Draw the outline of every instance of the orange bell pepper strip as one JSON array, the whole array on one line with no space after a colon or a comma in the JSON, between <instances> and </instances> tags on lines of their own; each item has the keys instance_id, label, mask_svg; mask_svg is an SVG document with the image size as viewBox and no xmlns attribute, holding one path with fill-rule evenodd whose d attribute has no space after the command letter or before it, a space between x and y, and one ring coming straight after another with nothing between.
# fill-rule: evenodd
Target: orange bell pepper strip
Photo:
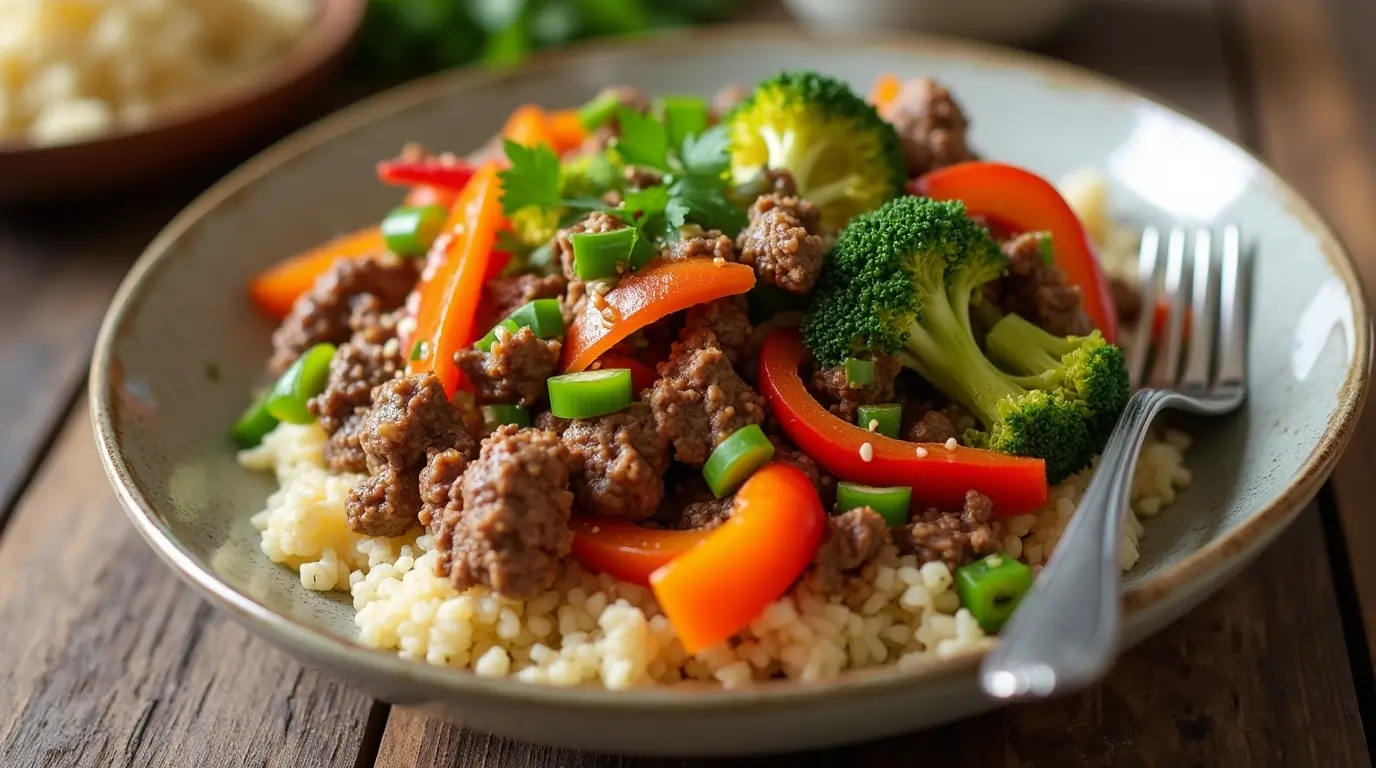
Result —
<instances>
[{"instance_id":1,"label":"orange bell pepper strip","mask_svg":"<svg viewBox=\"0 0 1376 768\"><path fill-rule=\"evenodd\" d=\"M795 466L773 462L756 472L736 493L730 518L716 528L706 532L703 540L653 572L649 578L655 597L689 654L731 638L755 619L767 606L785 594L815 556L826 532L826 516L820 497L809 479Z\"/></svg>"},{"instance_id":2,"label":"orange bell pepper strip","mask_svg":"<svg viewBox=\"0 0 1376 768\"><path fill-rule=\"evenodd\" d=\"M649 587L651 574L660 567L697 545L706 538L707 532L698 530L683 531L646 528L623 520L574 517L569 523L573 533L572 554L587 568L595 572L608 574L621 580Z\"/></svg>"},{"instance_id":3,"label":"orange bell pepper strip","mask_svg":"<svg viewBox=\"0 0 1376 768\"><path fill-rule=\"evenodd\" d=\"M426 270L407 305L414 307L415 329L406 340L409 356L408 371L413 374L434 371L451 397L460 386L462 376L453 361L454 352L474 341L476 320L485 276L492 256L498 230L503 223L500 205L501 187L496 163L488 163L479 168L452 208L445 232L432 247Z\"/></svg>"},{"instance_id":4,"label":"orange bell pepper strip","mask_svg":"<svg viewBox=\"0 0 1376 768\"><path fill-rule=\"evenodd\" d=\"M525 146L532 147L542 143L554 147L548 117L543 109L533 104L527 104L516 108L509 117L502 131L502 136L506 139Z\"/></svg>"},{"instance_id":5,"label":"orange bell pepper strip","mask_svg":"<svg viewBox=\"0 0 1376 768\"><path fill-rule=\"evenodd\" d=\"M566 373L583 371L620 341L637 331L668 315L701 303L747 292L755 285L755 272L748 266L728 262L718 263L706 258L692 258L673 261L655 260L642 269L622 278L619 284L604 296L607 310L599 311L590 301L586 303L583 314L575 319L568 332L564 347L562 368Z\"/></svg>"},{"instance_id":6,"label":"orange bell pepper strip","mask_svg":"<svg viewBox=\"0 0 1376 768\"><path fill-rule=\"evenodd\" d=\"M869 98L870 102L881 115L885 115L889 108L895 100L902 87L902 82L895 74L887 73L879 77L872 88Z\"/></svg>"},{"instance_id":7,"label":"orange bell pepper strip","mask_svg":"<svg viewBox=\"0 0 1376 768\"><path fill-rule=\"evenodd\" d=\"M550 112L547 116L547 131L552 148L561 155L581 147L587 137L587 132L576 109L566 109Z\"/></svg>"},{"instance_id":8,"label":"orange bell pepper strip","mask_svg":"<svg viewBox=\"0 0 1376 768\"><path fill-rule=\"evenodd\" d=\"M298 254L276 264L254 277L249 283L248 290L251 300L265 315L280 320L289 313L296 299L310 290L318 278L337 261L348 258L355 258L385 251L386 246L379 228L374 226L335 239L308 251Z\"/></svg>"},{"instance_id":9,"label":"orange bell pepper strip","mask_svg":"<svg viewBox=\"0 0 1376 768\"><path fill-rule=\"evenodd\" d=\"M989 451L958 446L952 451L943 444L919 444L881 436L847 422L826 410L810 393L798 373L806 352L796 328L779 328L766 337L760 352L758 382L784 432L807 454L830 473L843 480L877 486L911 486L913 504L960 510L967 490L977 490L990 498L998 515L1010 516L1033 512L1046 504L1049 493L1044 461Z\"/></svg>"},{"instance_id":10,"label":"orange bell pepper strip","mask_svg":"<svg viewBox=\"0 0 1376 768\"><path fill-rule=\"evenodd\" d=\"M969 214L982 216L1012 232L1050 231L1055 261L1069 283L1080 288L1085 312L1107 341L1115 344L1118 337L1117 314L1108 282L1099 263L1093 244L1078 217L1051 183L1031 172L1014 166L991 162L966 162L938 169L910 182L909 192L940 200L959 200L964 202Z\"/></svg>"}]
</instances>

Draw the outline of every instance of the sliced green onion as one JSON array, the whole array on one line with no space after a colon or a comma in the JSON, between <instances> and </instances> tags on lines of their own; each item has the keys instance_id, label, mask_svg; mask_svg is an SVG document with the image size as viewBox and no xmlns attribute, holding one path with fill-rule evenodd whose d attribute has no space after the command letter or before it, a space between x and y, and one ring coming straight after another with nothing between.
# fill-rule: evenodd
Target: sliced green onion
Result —
<instances>
[{"instance_id":1,"label":"sliced green onion","mask_svg":"<svg viewBox=\"0 0 1376 768\"><path fill-rule=\"evenodd\" d=\"M885 519L889 526L893 527L905 525L909 522L911 495L912 489L908 487L875 487L848 482L838 482L837 487L837 512L844 512L855 508L868 506Z\"/></svg>"},{"instance_id":2,"label":"sliced green onion","mask_svg":"<svg viewBox=\"0 0 1376 768\"><path fill-rule=\"evenodd\" d=\"M267 403L270 391L261 394L232 427L230 433L233 440L242 448L251 448L259 444L265 435L270 432L280 423L278 418L272 415L267 408Z\"/></svg>"},{"instance_id":3,"label":"sliced green onion","mask_svg":"<svg viewBox=\"0 0 1376 768\"><path fill-rule=\"evenodd\" d=\"M604 125L614 117L617 109L621 104L621 100L615 91L605 90L587 102L578 109L578 115L584 129L590 132Z\"/></svg>"},{"instance_id":4,"label":"sliced green onion","mask_svg":"<svg viewBox=\"0 0 1376 768\"><path fill-rule=\"evenodd\" d=\"M846 358L844 362L844 371L846 383L854 387L861 387L874 383L876 376L874 361L851 358Z\"/></svg>"},{"instance_id":5,"label":"sliced green onion","mask_svg":"<svg viewBox=\"0 0 1376 768\"><path fill-rule=\"evenodd\" d=\"M399 207L387 214L380 226L384 242L389 250L398 256L406 258L424 255L439 235L448 216L448 212L444 207L436 205L415 207Z\"/></svg>"},{"instance_id":6,"label":"sliced green onion","mask_svg":"<svg viewBox=\"0 0 1376 768\"><path fill-rule=\"evenodd\" d=\"M1055 263L1055 257L1051 232L1038 232L1036 235L1039 253L1045 265L1051 265Z\"/></svg>"},{"instance_id":7,"label":"sliced green onion","mask_svg":"<svg viewBox=\"0 0 1376 768\"><path fill-rule=\"evenodd\" d=\"M558 338L566 333L562 315L557 299L537 299L519 307L499 323L475 344L475 348L488 353L496 339L496 329L501 326L513 334L523 327L529 327L537 338L546 339Z\"/></svg>"},{"instance_id":8,"label":"sliced green onion","mask_svg":"<svg viewBox=\"0 0 1376 768\"><path fill-rule=\"evenodd\" d=\"M590 280L617 277L631 266L632 254L637 238L637 229L630 227L605 232L572 234L569 238L574 251L574 270L579 279Z\"/></svg>"},{"instance_id":9,"label":"sliced green onion","mask_svg":"<svg viewBox=\"0 0 1376 768\"><path fill-rule=\"evenodd\" d=\"M878 434L895 439L899 437L902 417L901 405L894 403L881 403L883 404L862 405L858 407L857 416L857 425Z\"/></svg>"},{"instance_id":10,"label":"sliced green onion","mask_svg":"<svg viewBox=\"0 0 1376 768\"><path fill-rule=\"evenodd\" d=\"M707 127L709 113L707 104L704 99L696 96L666 96L655 99L652 108L652 114L662 119L667 128L671 146L680 146L686 137L702 133Z\"/></svg>"},{"instance_id":11,"label":"sliced green onion","mask_svg":"<svg viewBox=\"0 0 1376 768\"><path fill-rule=\"evenodd\" d=\"M761 467L773 459L775 448L758 425L751 424L738 430L725 439L713 450L703 468L703 476L716 498L720 499L733 492Z\"/></svg>"},{"instance_id":12,"label":"sliced green onion","mask_svg":"<svg viewBox=\"0 0 1376 768\"><path fill-rule=\"evenodd\" d=\"M313 346L307 350L284 372L271 389L266 402L267 411L281 421L293 424L311 424L316 420L308 407L309 400L324 391L328 380L330 364L337 350L333 344L321 343Z\"/></svg>"},{"instance_id":13,"label":"sliced green onion","mask_svg":"<svg viewBox=\"0 0 1376 768\"><path fill-rule=\"evenodd\" d=\"M485 428L490 432L503 425L512 424L520 428L530 427L532 423L530 411L527 407L520 405L484 405L481 410L484 420Z\"/></svg>"},{"instance_id":14,"label":"sliced green onion","mask_svg":"<svg viewBox=\"0 0 1376 768\"><path fill-rule=\"evenodd\" d=\"M1022 598L1032 586L1034 579L1031 569L1025 564L1004 554L997 553L957 569L955 576L956 586L963 605L968 609L984 631L988 633L997 632L1011 616Z\"/></svg>"},{"instance_id":15,"label":"sliced green onion","mask_svg":"<svg viewBox=\"0 0 1376 768\"><path fill-rule=\"evenodd\" d=\"M625 409L631 404L633 397L631 373L628 369L601 369L551 377L547 380L551 412L558 418L592 418Z\"/></svg>"}]
</instances>

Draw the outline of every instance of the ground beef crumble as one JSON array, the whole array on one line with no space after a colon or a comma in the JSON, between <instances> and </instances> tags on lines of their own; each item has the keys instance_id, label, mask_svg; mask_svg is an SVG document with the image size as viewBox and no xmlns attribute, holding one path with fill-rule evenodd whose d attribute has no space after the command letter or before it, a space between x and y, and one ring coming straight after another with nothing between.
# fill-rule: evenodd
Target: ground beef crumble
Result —
<instances>
[{"instance_id":1,"label":"ground beef crumble","mask_svg":"<svg viewBox=\"0 0 1376 768\"><path fill-rule=\"evenodd\" d=\"M505 318L514 310L536 299L557 298L563 296L567 288L568 279L561 275L541 275L529 273L519 275L494 278L484 285L484 303L494 324Z\"/></svg>"},{"instance_id":2,"label":"ground beef crumble","mask_svg":"<svg viewBox=\"0 0 1376 768\"><path fill-rule=\"evenodd\" d=\"M568 490L570 456L555 434L547 431L504 425L483 441L480 455L466 466L461 477L456 477L457 459L437 453L427 468L426 498L439 556L437 571L459 590L484 584L497 593L510 598L530 598L549 588L557 577L559 561L570 552L572 537L568 524L573 505L573 494Z\"/></svg>"},{"instance_id":3,"label":"ground beef crumble","mask_svg":"<svg viewBox=\"0 0 1376 768\"><path fill-rule=\"evenodd\" d=\"M806 577L814 590L825 595L841 595L849 601L866 599L873 588L873 570L885 553L894 551L890 531L883 517L869 507L858 507L828 518L828 531Z\"/></svg>"},{"instance_id":4,"label":"ground beef crumble","mask_svg":"<svg viewBox=\"0 0 1376 768\"><path fill-rule=\"evenodd\" d=\"M966 140L969 122L947 88L931 78L918 78L905 81L886 115L898 133L909 176L917 176L934 169L974 159Z\"/></svg>"},{"instance_id":5,"label":"ground beef crumble","mask_svg":"<svg viewBox=\"0 0 1376 768\"><path fill-rule=\"evenodd\" d=\"M1026 233L1005 242L1002 248L1008 259L1008 274L985 285L983 296L1007 313L1017 314L1056 336L1086 335L1095 328L1082 307L1082 296L1078 286L1069 285L1060 269L1044 260L1038 234Z\"/></svg>"},{"instance_id":6,"label":"ground beef crumble","mask_svg":"<svg viewBox=\"0 0 1376 768\"><path fill-rule=\"evenodd\" d=\"M880 354L875 357L875 380L870 384L857 387L847 381L843 365L817 369L811 380L812 387L824 402L829 403L829 410L846 421L854 423L858 412L858 406L895 401L895 381L901 368L897 357Z\"/></svg>"},{"instance_id":7,"label":"ground beef crumble","mask_svg":"<svg viewBox=\"0 0 1376 768\"><path fill-rule=\"evenodd\" d=\"M417 524L420 510L419 473L425 467L429 453L452 448L464 454L472 454L473 441L466 428L460 409L448 400L442 385L432 372L388 381L374 390L374 403L363 420L359 441L370 476L349 492L346 501L349 527L356 532L374 536L399 536Z\"/></svg>"},{"instance_id":8,"label":"ground beef crumble","mask_svg":"<svg viewBox=\"0 0 1376 768\"><path fill-rule=\"evenodd\" d=\"M546 380L556 372L562 345L558 340L539 339L529 327L522 327L514 334L499 326L496 331L496 339L487 353L474 348L464 348L454 354L454 362L475 386L477 402L486 404L517 403L528 407L533 406L543 399L547 390Z\"/></svg>"},{"instance_id":9,"label":"ground beef crumble","mask_svg":"<svg viewBox=\"0 0 1376 768\"><path fill-rule=\"evenodd\" d=\"M272 336L274 350L268 367L274 375L279 375L306 350L315 344L324 342L340 344L350 339L351 333L350 320L356 305L372 297L371 304L381 313L401 307L419 277L414 261L397 259L386 254L361 258L340 260L318 278L310 291L299 297Z\"/></svg>"},{"instance_id":10,"label":"ground beef crumble","mask_svg":"<svg viewBox=\"0 0 1376 768\"><path fill-rule=\"evenodd\" d=\"M308 405L329 438L324 449L324 456L332 472L366 472L366 461L359 440L362 423L372 402L373 388L398 376L404 365L396 330L396 314L379 312L377 299L369 293L356 304L349 323L353 333L350 340L340 346L331 361L326 388L320 395L310 400Z\"/></svg>"},{"instance_id":11,"label":"ground beef crumble","mask_svg":"<svg viewBox=\"0 0 1376 768\"><path fill-rule=\"evenodd\" d=\"M653 416L648 405L636 402L628 409L596 418L569 420L561 424L551 415L542 422L559 428L558 432L571 457L571 487L581 513L639 521L654 515L664 496L664 476L669 466L668 444L656 431Z\"/></svg>"},{"instance_id":12,"label":"ground beef crumble","mask_svg":"<svg viewBox=\"0 0 1376 768\"><path fill-rule=\"evenodd\" d=\"M993 505L990 499L977 491L969 490L965 497L963 510L959 512L928 509L898 538L899 546L917 556L920 563L941 561L953 570L993 551L996 544L989 521L993 514Z\"/></svg>"},{"instance_id":13,"label":"ground beef crumble","mask_svg":"<svg viewBox=\"0 0 1376 768\"><path fill-rule=\"evenodd\" d=\"M659 378L652 388L649 399L659 435L674 445L675 459L697 467L703 464L715 446L743 426L762 423L765 415L764 400L737 374L715 335L710 330L700 329L688 334L673 346L669 360L658 366Z\"/></svg>"},{"instance_id":14,"label":"ground beef crumble","mask_svg":"<svg viewBox=\"0 0 1376 768\"><path fill-rule=\"evenodd\" d=\"M722 350L734 365L739 365L743 360L754 329L750 321L748 313L740 297L727 297L703 304L694 305L685 312L685 323L682 333L685 337L701 329L708 329L715 335Z\"/></svg>"},{"instance_id":15,"label":"ground beef crumble","mask_svg":"<svg viewBox=\"0 0 1376 768\"><path fill-rule=\"evenodd\" d=\"M904 416L907 421L903 433L904 439L910 442L927 443L946 443L950 438L960 441L962 433L959 425L964 417L963 411L954 405L943 408L935 408L929 403L924 403L911 413L905 412Z\"/></svg>"},{"instance_id":16,"label":"ground beef crumble","mask_svg":"<svg viewBox=\"0 0 1376 768\"><path fill-rule=\"evenodd\" d=\"M716 229L696 233L692 232L669 244L662 254L664 258L672 261L693 258L720 258L728 262L736 262L736 252L731 239Z\"/></svg>"},{"instance_id":17,"label":"ground beef crumble","mask_svg":"<svg viewBox=\"0 0 1376 768\"><path fill-rule=\"evenodd\" d=\"M763 283L775 285L794 294L804 295L811 291L821 272L824 254L822 241L818 234L820 213L812 203L795 197L772 193L759 196L748 211L749 222L736 239L739 262L751 266Z\"/></svg>"}]
</instances>

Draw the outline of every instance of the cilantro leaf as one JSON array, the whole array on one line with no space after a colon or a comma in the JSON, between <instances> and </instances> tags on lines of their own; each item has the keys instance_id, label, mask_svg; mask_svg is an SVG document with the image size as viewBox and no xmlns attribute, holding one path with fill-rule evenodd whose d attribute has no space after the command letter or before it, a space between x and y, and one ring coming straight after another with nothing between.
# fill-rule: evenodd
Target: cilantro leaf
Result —
<instances>
[{"instance_id":1,"label":"cilantro leaf","mask_svg":"<svg viewBox=\"0 0 1376 768\"><path fill-rule=\"evenodd\" d=\"M718 177L724 174L730 164L729 149L729 137L723 125L718 125L698 134L686 136L679 151L680 160L687 175Z\"/></svg>"},{"instance_id":2,"label":"cilantro leaf","mask_svg":"<svg viewBox=\"0 0 1376 768\"><path fill-rule=\"evenodd\" d=\"M617 116L620 132L615 144L616 150L626 162L632 165L645 165L664 172L669 172L668 153L669 144L667 130L663 123L649 116L623 106L618 108Z\"/></svg>"},{"instance_id":3,"label":"cilantro leaf","mask_svg":"<svg viewBox=\"0 0 1376 768\"><path fill-rule=\"evenodd\" d=\"M655 186L626 192L621 209L631 215L633 224L640 225L646 220L663 215L670 200L670 190L663 186Z\"/></svg>"},{"instance_id":4,"label":"cilantro leaf","mask_svg":"<svg viewBox=\"0 0 1376 768\"><path fill-rule=\"evenodd\" d=\"M560 168L558 156L546 145L527 147L509 140L503 140L503 146L511 167L498 173L503 186L502 205L503 212L508 215L527 207L552 208L561 206L564 202L560 194Z\"/></svg>"},{"instance_id":5,"label":"cilantro leaf","mask_svg":"<svg viewBox=\"0 0 1376 768\"><path fill-rule=\"evenodd\" d=\"M668 224L675 229L677 229L684 226L688 216L692 209L689 203L681 197L672 197L667 202L665 208L665 214Z\"/></svg>"},{"instance_id":6,"label":"cilantro leaf","mask_svg":"<svg viewBox=\"0 0 1376 768\"><path fill-rule=\"evenodd\" d=\"M686 176L675 181L670 189L674 203L687 209L687 218L707 229L716 229L733 238L745 225L747 220L746 214L726 197L720 179L700 176Z\"/></svg>"}]
</instances>

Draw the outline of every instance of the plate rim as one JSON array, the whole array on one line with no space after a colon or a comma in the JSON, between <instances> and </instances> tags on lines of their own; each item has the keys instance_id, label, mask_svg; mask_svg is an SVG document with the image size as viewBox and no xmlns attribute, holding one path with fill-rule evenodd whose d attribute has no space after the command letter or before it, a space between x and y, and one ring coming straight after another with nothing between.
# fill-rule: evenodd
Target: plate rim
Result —
<instances>
[{"instance_id":1,"label":"plate rim","mask_svg":"<svg viewBox=\"0 0 1376 768\"><path fill-rule=\"evenodd\" d=\"M185 549L147 498L120 450L120 436L112 417L113 344L120 329L141 304L142 287L167 260L174 244L200 219L302 153L416 105L481 85L536 77L599 55L662 52L667 44L680 51L713 40L807 43L838 51L872 48L925 54L1043 75L1052 83L1121 99L1124 95L1172 113L1253 160L1274 193L1318 240L1321 251L1347 290L1354 315L1354 357L1324 432L1292 481L1272 501L1224 535L1189 554L1171 568L1124 592L1125 619L1162 606L1172 594L1202 584L1209 593L1219 586L1209 579L1252 557L1287 526L1328 477L1355 430L1366 395L1373 346L1367 300L1349 250L1321 214L1258 155L1167 100L1094 71L1042 55L994 45L930 35L892 32L825 34L778 24L742 24L705 30L663 32L623 41L592 41L538 54L517 69L493 72L472 67L437 73L393 87L338 111L276 142L200 194L153 239L120 285L98 332L88 379L88 404L102 466L125 512L150 545L178 576L205 598L263 636L314 663L424 687L430 695L492 697L525 704L591 707L608 714L650 708L681 713L837 704L848 699L872 697L972 674L986 651L969 651L907 670L889 667L860 671L819 683L770 682L738 690L682 691L660 688L611 691L600 688L562 688L480 677L467 670L430 665L334 636L270 609L226 583Z\"/></svg>"}]
</instances>

